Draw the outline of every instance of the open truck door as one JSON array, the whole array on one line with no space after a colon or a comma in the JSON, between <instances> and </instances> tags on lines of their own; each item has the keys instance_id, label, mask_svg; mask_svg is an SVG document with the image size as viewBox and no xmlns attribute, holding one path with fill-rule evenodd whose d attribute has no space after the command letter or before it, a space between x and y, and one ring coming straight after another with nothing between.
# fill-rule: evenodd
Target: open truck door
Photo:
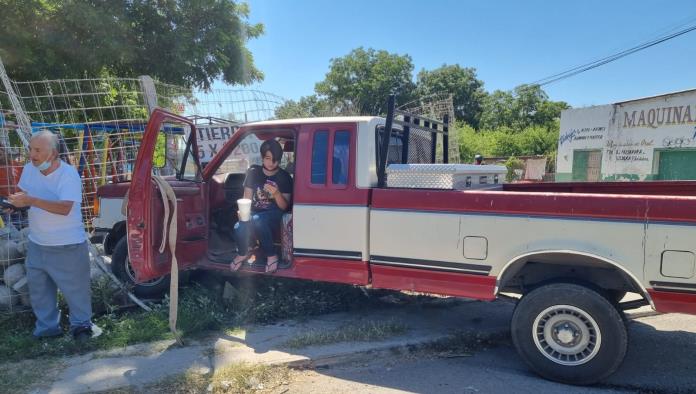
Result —
<instances>
[{"instance_id":1,"label":"open truck door","mask_svg":"<svg viewBox=\"0 0 696 394\"><path fill-rule=\"evenodd\" d=\"M208 211L207 184L202 181L201 170L198 160L195 126L190 120L157 108L151 115L140 145L129 191L127 207L127 238L129 259L134 272L135 280L139 283L157 278L170 273L171 265L171 252L166 240L168 224L165 220L165 204L153 176L161 176L172 188L176 196L177 206L177 242L176 255L179 268L184 269L193 265L206 255L208 236ZM165 246L161 253L160 246L164 240Z\"/></svg>"}]
</instances>

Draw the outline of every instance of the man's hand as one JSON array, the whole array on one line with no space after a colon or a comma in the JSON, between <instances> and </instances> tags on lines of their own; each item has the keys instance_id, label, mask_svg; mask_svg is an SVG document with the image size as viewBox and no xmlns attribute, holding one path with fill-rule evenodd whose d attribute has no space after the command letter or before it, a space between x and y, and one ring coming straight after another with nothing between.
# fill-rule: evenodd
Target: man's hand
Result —
<instances>
[{"instance_id":1,"label":"man's hand","mask_svg":"<svg viewBox=\"0 0 696 394\"><path fill-rule=\"evenodd\" d=\"M24 192L16 192L18 193L11 194L8 198L8 202L18 208L29 207L33 204L34 198L28 195Z\"/></svg>"}]
</instances>

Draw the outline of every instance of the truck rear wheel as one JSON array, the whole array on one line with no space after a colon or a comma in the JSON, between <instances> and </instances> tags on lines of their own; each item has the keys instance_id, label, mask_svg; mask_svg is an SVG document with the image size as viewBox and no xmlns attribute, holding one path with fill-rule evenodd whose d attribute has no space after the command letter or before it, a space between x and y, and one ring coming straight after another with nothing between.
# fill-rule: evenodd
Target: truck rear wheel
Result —
<instances>
[{"instance_id":1,"label":"truck rear wheel","mask_svg":"<svg viewBox=\"0 0 696 394\"><path fill-rule=\"evenodd\" d=\"M559 283L543 286L534 290L522 298L514 311L511 324L512 339L519 354L530 367L540 375L548 379L564 383L582 385L595 383L611 375L621 364L626 354L628 338L626 328L620 314L612 303L595 291L579 285Z\"/></svg>"},{"instance_id":2,"label":"truck rear wheel","mask_svg":"<svg viewBox=\"0 0 696 394\"><path fill-rule=\"evenodd\" d=\"M129 260L128 255L127 241L124 236L117 243L113 251L111 264L114 275L122 281L126 286L130 287L136 296L146 298L161 298L169 288L169 275L154 279L140 284L136 284L134 272Z\"/></svg>"}]
</instances>

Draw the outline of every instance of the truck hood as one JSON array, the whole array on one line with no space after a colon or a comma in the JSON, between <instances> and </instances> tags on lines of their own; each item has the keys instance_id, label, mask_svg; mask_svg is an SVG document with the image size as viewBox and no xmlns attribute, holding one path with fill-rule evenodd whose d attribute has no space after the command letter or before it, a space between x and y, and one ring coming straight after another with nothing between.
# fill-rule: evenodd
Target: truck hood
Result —
<instances>
[{"instance_id":1,"label":"truck hood","mask_svg":"<svg viewBox=\"0 0 696 394\"><path fill-rule=\"evenodd\" d=\"M131 182L124 182L120 183L107 184L99 187L97 191L97 196L105 198L123 198L128 190L130 186Z\"/></svg>"}]
</instances>

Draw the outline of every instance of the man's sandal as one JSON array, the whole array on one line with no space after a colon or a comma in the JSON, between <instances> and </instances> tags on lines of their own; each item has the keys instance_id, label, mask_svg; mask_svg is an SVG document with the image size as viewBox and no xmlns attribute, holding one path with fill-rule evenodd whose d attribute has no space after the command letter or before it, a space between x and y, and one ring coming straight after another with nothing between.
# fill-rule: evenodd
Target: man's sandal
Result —
<instances>
[{"instance_id":1,"label":"man's sandal","mask_svg":"<svg viewBox=\"0 0 696 394\"><path fill-rule=\"evenodd\" d=\"M249 258L249 256L245 256L240 255L236 257L235 257L230 265L231 272L232 271L238 271L242 266Z\"/></svg>"},{"instance_id":2,"label":"man's sandal","mask_svg":"<svg viewBox=\"0 0 696 394\"><path fill-rule=\"evenodd\" d=\"M279 262L277 256L276 259L272 261L268 261L265 268L265 272L268 273L273 273L277 271Z\"/></svg>"}]
</instances>

